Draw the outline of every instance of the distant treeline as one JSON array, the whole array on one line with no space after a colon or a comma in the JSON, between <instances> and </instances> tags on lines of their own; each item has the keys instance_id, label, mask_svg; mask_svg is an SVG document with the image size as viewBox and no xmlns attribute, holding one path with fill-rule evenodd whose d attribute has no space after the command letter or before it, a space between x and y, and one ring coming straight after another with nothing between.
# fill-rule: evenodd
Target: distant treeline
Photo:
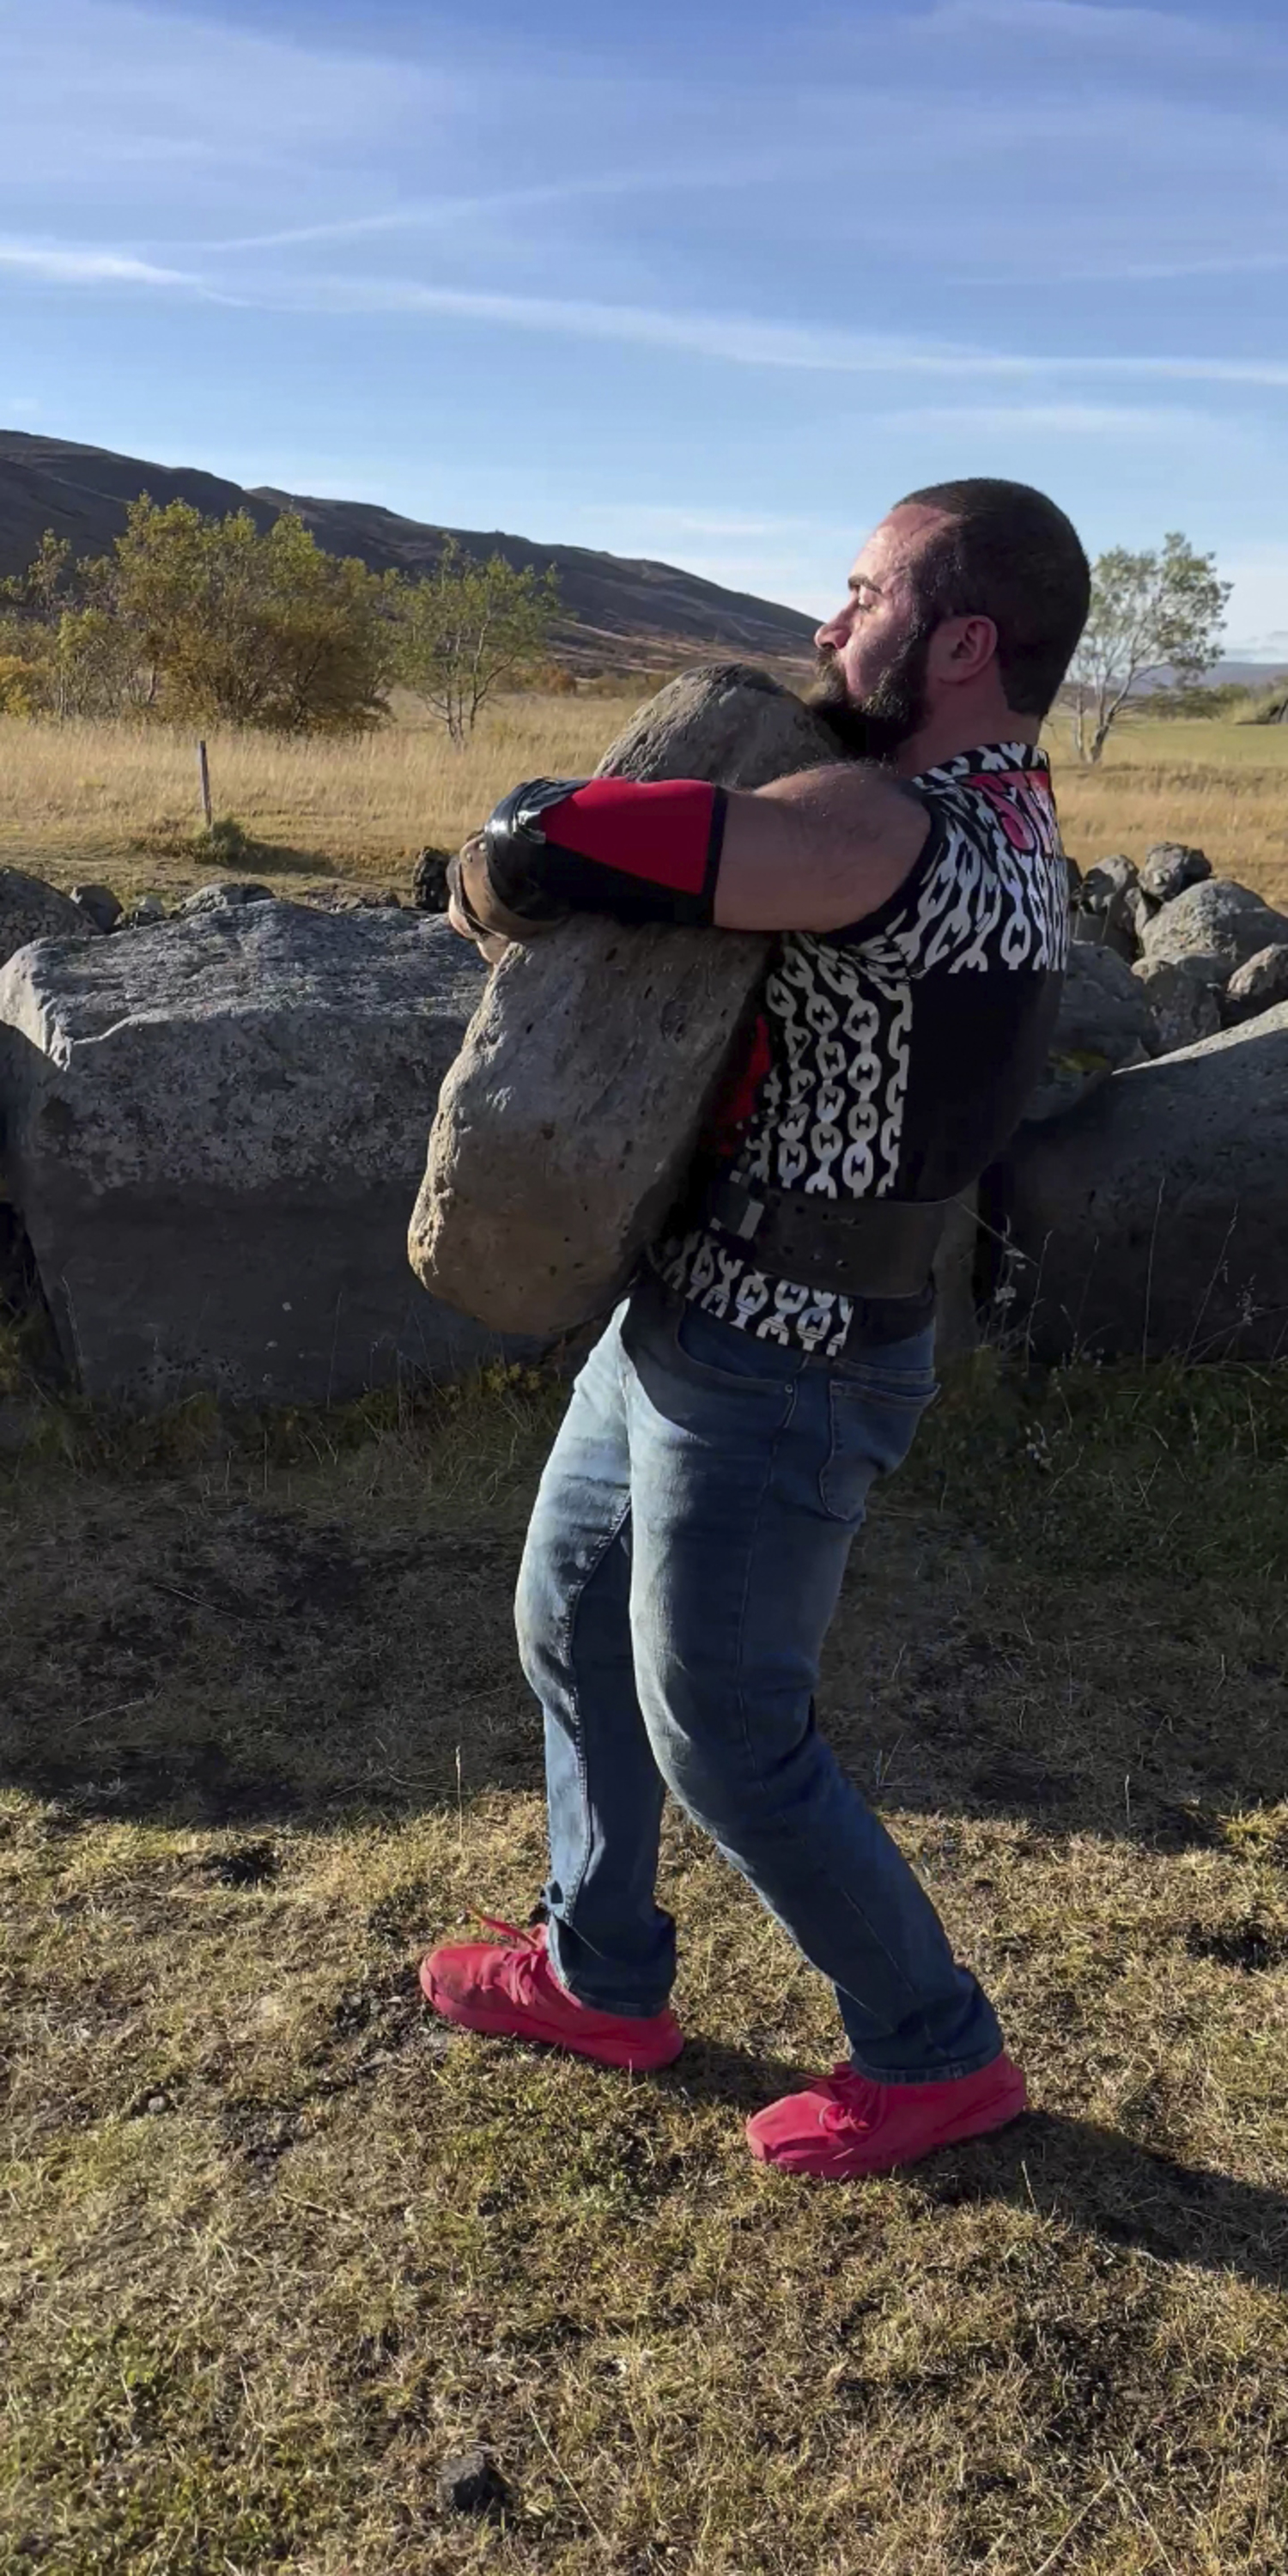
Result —
<instances>
[{"instance_id":1,"label":"distant treeline","mask_svg":"<svg viewBox=\"0 0 1288 2576\"><path fill-rule=\"evenodd\" d=\"M387 716L391 687L406 687L461 743L496 688L530 679L546 660L559 600L553 571L515 570L498 555L480 563L449 539L434 573L417 580L326 553L297 516L285 513L263 532L247 511L210 518L183 501L160 508L145 494L129 506L126 527L107 555L77 562L68 542L47 531L26 571L0 584L0 713L150 718L195 725L225 723L293 734L366 730Z\"/></svg>"}]
</instances>

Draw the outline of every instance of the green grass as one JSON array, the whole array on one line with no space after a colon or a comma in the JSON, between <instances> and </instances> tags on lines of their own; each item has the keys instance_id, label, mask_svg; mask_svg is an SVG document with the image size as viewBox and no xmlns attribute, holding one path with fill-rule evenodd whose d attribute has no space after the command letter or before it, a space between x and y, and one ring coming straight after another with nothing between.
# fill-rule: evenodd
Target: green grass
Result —
<instances>
[{"instance_id":1,"label":"green grass","mask_svg":"<svg viewBox=\"0 0 1288 2576\"><path fill-rule=\"evenodd\" d=\"M857 1554L827 1660L822 1717L995 1992L1039 2108L1013 2131L895 2179L835 2191L767 2176L744 2152L742 2117L839 2045L830 1998L699 1835L670 1821L664 1893L680 1919L686 2054L663 2078L636 2081L430 2025L414 1985L419 1951L479 1905L526 1912L544 1854L538 1731L513 1661L508 1602L525 1513L556 1399L525 1379L429 1406L280 1422L233 1442L213 1417L145 1445L74 1417L0 1472L0 1702L9 1712L0 1804L4 2082L0 2335L7 2357L0 2569L141 2576L443 2576L483 2568L503 2576L816 2576L1279 2575L1288 2558L1288 1916L1283 1694L1288 1372L1077 1372L1029 1382L985 1358L957 1378ZM507 2481L506 2512L478 2522L439 2501L441 2460L482 2440Z\"/></svg>"}]
</instances>

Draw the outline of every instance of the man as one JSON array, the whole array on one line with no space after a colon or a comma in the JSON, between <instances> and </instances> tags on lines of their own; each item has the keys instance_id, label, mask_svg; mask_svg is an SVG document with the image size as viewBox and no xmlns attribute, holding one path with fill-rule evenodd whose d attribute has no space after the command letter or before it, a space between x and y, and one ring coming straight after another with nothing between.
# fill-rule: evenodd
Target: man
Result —
<instances>
[{"instance_id":1,"label":"man","mask_svg":"<svg viewBox=\"0 0 1288 2576\"><path fill-rule=\"evenodd\" d=\"M1085 622L1090 578L1078 537L1055 505L1023 485L966 480L917 492L890 512L856 560L845 606L819 630L820 702L851 762L736 794L695 783L537 782L507 798L452 868L455 926L483 942L536 935L572 908L778 934L756 1037L693 1193L582 1370L535 1503L517 1599L521 1662L545 1713L551 1868L535 1929L434 1951L420 1973L433 2007L473 2030L529 2037L636 2071L668 2064L683 2044L668 2002L675 1966L675 1926L653 1894L666 1789L715 1840L836 1991L850 2061L747 2122L753 2153L790 2170L840 2177L885 2170L1013 2119L1027 2099L984 1992L951 1952L927 1894L816 1730L813 1700L820 1652L872 1480L899 1467L934 1391L931 1261L944 1209L1005 1146L1046 1053L1067 948L1067 881L1039 732Z\"/></svg>"}]
</instances>

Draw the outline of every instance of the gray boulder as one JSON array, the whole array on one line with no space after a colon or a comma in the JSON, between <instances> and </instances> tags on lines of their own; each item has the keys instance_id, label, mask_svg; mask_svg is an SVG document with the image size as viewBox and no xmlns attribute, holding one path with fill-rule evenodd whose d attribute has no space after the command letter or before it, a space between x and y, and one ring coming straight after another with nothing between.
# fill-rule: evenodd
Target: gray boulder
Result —
<instances>
[{"instance_id":1,"label":"gray boulder","mask_svg":"<svg viewBox=\"0 0 1288 2576\"><path fill-rule=\"evenodd\" d=\"M1074 934L1081 943L1103 945L1130 964L1138 952L1136 917L1138 898L1137 870L1129 857L1114 855L1098 862L1085 872L1074 898Z\"/></svg>"},{"instance_id":2,"label":"gray boulder","mask_svg":"<svg viewBox=\"0 0 1288 2576\"><path fill-rule=\"evenodd\" d=\"M417 908L432 913L445 913L448 907L448 892L446 874L451 854L427 845L418 852L413 873L413 901Z\"/></svg>"},{"instance_id":3,"label":"gray boulder","mask_svg":"<svg viewBox=\"0 0 1288 2576\"><path fill-rule=\"evenodd\" d=\"M48 938L81 938L95 935L95 925L73 900L42 880L15 869L0 866L0 965L32 941Z\"/></svg>"},{"instance_id":4,"label":"gray boulder","mask_svg":"<svg viewBox=\"0 0 1288 2576\"><path fill-rule=\"evenodd\" d=\"M1141 1061L1157 1050L1157 1037L1148 1002L1128 963L1112 949L1077 938L1071 946L1055 1032L1043 1075L1025 1109L1025 1119L1041 1123L1067 1114L1111 1076L1117 1068Z\"/></svg>"},{"instance_id":5,"label":"gray boulder","mask_svg":"<svg viewBox=\"0 0 1288 2576\"><path fill-rule=\"evenodd\" d=\"M251 1403L341 1400L414 1369L448 1376L497 1344L426 1295L406 1269L406 1226L442 1077L456 1054L485 977L473 951L443 924L402 911L332 915L277 901L218 909L117 938L29 948L0 975L0 1099L6 1123L8 1175L66 1357L89 1396L155 1404L201 1388Z\"/></svg>"},{"instance_id":6,"label":"gray boulder","mask_svg":"<svg viewBox=\"0 0 1288 2576\"><path fill-rule=\"evenodd\" d=\"M1140 884L1143 892L1159 905L1169 902L1191 886L1210 879L1212 875L1210 862L1201 850L1181 844L1161 843L1150 848L1140 871Z\"/></svg>"},{"instance_id":7,"label":"gray boulder","mask_svg":"<svg viewBox=\"0 0 1288 2576\"><path fill-rule=\"evenodd\" d=\"M70 900L87 919L93 928L103 933L110 933L122 919L123 905L110 887L96 882L73 885L70 890Z\"/></svg>"},{"instance_id":8,"label":"gray boulder","mask_svg":"<svg viewBox=\"0 0 1288 2576\"><path fill-rule=\"evenodd\" d=\"M1155 1025L1157 1044L1151 1052L1170 1053L1217 1033L1223 1025L1223 995L1228 968L1224 959L1210 952L1176 959L1145 957L1131 970L1144 994Z\"/></svg>"},{"instance_id":9,"label":"gray boulder","mask_svg":"<svg viewBox=\"0 0 1288 2576\"><path fill-rule=\"evenodd\" d=\"M666 927L628 929L584 916L503 955L443 1093L408 1240L412 1264L425 1286L498 1328L570 1331L611 1303L674 1201L732 1047L755 1005L771 944L763 938ZM643 707L600 762L598 774L699 777L745 787L839 759L832 734L802 703L760 671L736 665L687 672Z\"/></svg>"},{"instance_id":10,"label":"gray boulder","mask_svg":"<svg viewBox=\"0 0 1288 2576\"><path fill-rule=\"evenodd\" d=\"M1258 952L1236 969L1224 992L1224 1016L1227 1024L1237 1024L1288 1000L1288 942L1275 942Z\"/></svg>"},{"instance_id":11,"label":"gray boulder","mask_svg":"<svg viewBox=\"0 0 1288 2576\"><path fill-rule=\"evenodd\" d=\"M1223 959L1231 971L1270 944L1288 940L1288 918L1272 909L1259 896L1232 881L1214 879L1194 884L1164 905L1145 927L1142 953L1151 960L1178 960L1186 956L1214 955Z\"/></svg>"},{"instance_id":12,"label":"gray boulder","mask_svg":"<svg viewBox=\"0 0 1288 2576\"><path fill-rule=\"evenodd\" d=\"M255 882L229 881L213 881L195 890L179 907L180 917L197 915L227 907L274 901L272 890Z\"/></svg>"},{"instance_id":13,"label":"gray boulder","mask_svg":"<svg viewBox=\"0 0 1288 2576\"><path fill-rule=\"evenodd\" d=\"M1057 1361L1081 1352L1113 1357L1265 1358L1281 1354L1288 1331L1288 1003L1240 1027L1116 1076L1067 1123L1022 1130L1009 1158L1010 1215L1027 1335L1038 1358Z\"/></svg>"}]
</instances>

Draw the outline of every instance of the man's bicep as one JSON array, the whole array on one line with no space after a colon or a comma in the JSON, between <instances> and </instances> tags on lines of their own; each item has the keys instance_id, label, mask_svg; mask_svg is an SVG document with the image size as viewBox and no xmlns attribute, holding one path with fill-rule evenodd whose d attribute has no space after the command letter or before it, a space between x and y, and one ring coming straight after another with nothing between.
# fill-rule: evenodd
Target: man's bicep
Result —
<instances>
[{"instance_id":1,"label":"man's bicep","mask_svg":"<svg viewBox=\"0 0 1288 2576\"><path fill-rule=\"evenodd\" d=\"M822 771L775 783L769 790L729 793L714 913L717 925L740 930L829 932L857 924L891 900L915 869L932 831L930 812L915 791L869 770Z\"/></svg>"}]
</instances>

